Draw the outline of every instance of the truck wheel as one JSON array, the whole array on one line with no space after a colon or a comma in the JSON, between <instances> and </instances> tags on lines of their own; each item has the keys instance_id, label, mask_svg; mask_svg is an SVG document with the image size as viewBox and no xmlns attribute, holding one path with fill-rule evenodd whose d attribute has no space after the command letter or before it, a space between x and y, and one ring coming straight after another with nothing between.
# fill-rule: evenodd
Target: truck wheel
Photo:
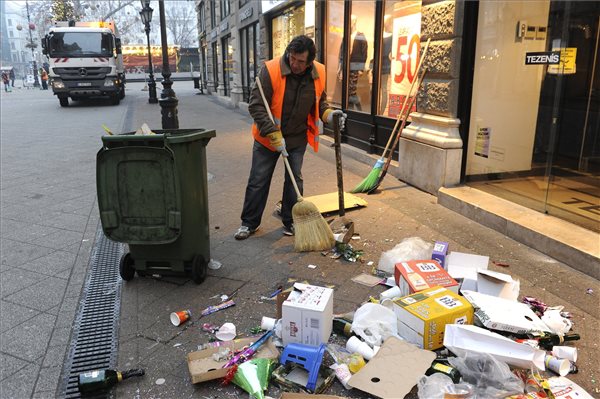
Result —
<instances>
[{"instance_id":1,"label":"truck wheel","mask_svg":"<svg viewBox=\"0 0 600 399\"><path fill-rule=\"evenodd\" d=\"M70 104L69 103L68 97L59 97L59 102L61 107L66 107Z\"/></svg>"},{"instance_id":2,"label":"truck wheel","mask_svg":"<svg viewBox=\"0 0 600 399\"><path fill-rule=\"evenodd\" d=\"M123 87L122 85L119 93L119 97L120 99L124 99L125 97L125 87L123 84Z\"/></svg>"},{"instance_id":3,"label":"truck wheel","mask_svg":"<svg viewBox=\"0 0 600 399\"><path fill-rule=\"evenodd\" d=\"M121 99L119 94L117 94L111 97L111 104L114 105L119 105Z\"/></svg>"}]
</instances>

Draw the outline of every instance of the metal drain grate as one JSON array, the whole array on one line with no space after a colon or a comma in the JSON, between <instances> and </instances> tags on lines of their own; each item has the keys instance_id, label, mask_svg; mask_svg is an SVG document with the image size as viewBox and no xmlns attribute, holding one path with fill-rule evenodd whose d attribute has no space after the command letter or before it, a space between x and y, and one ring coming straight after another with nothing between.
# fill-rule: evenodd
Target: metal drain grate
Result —
<instances>
[{"instance_id":1,"label":"metal drain grate","mask_svg":"<svg viewBox=\"0 0 600 399\"><path fill-rule=\"evenodd\" d=\"M124 245L109 240L103 233L99 226L96 236L96 242L90 258L90 270L85 282L82 297L73 326L72 340L69 349L69 354L64 366L62 374L64 378L61 388L61 397L70 398L81 398L77 385L79 373L91 370L111 368L115 366L116 362L122 281L119 275L119 261L124 252ZM107 397L106 394L99 397Z\"/></svg>"}]
</instances>

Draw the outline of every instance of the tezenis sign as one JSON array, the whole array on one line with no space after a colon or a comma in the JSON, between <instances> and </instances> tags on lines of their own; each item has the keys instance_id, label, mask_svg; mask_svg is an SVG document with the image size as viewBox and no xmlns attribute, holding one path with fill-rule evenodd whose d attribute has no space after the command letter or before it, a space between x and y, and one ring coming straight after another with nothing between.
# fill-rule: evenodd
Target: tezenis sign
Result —
<instances>
[{"instance_id":1,"label":"tezenis sign","mask_svg":"<svg viewBox=\"0 0 600 399\"><path fill-rule=\"evenodd\" d=\"M549 52L530 52L526 53L525 61L525 65L548 64L554 65L560 63L560 51L551 51Z\"/></svg>"}]
</instances>

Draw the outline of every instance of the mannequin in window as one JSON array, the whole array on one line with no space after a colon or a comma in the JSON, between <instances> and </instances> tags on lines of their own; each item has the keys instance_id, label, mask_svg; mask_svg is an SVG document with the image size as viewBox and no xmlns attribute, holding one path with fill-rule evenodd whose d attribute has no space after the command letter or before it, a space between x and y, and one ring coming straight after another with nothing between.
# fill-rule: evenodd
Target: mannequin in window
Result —
<instances>
[{"instance_id":1,"label":"mannequin in window","mask_svg":"<svg viewBox=\"0 0 600 399\"><path fill-rule=\"evenodd\" d=\"M368 43L364 33L357 31L357 19L356 15L351 15L351 50L349 58L350 65L350 69L348 87L348 109L355 109L362 111L359 97L357 93L358 79L364 73L368 50Z\"/></svg>"},{"instance_id":2,"label":"mannequin in window","mask_svg":"<svg viewBox=\"0 0 600 399\"><path fill-rule=\"evenodd\" d=\"M388 99L389 86L390 82L389 78L391 73L392 48L393 34L393 20L391 15L384 15L384 28L382 44L381 75L381 81L380 85L381 89L381 97L380 114L386 114L386 110Z\"/></svg>"}]
</instances>

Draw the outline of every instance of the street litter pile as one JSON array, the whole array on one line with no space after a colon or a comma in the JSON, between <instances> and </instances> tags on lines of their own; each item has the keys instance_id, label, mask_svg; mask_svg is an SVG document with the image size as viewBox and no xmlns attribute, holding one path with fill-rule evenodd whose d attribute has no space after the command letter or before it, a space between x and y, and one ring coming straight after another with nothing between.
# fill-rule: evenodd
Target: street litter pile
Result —
<instances>
[{"instance_id":1,"label":"street litter pile","mask_svg":"<svg viewBox=\"0 0 600 399\"><path fill-rule=\"evenodd\" d=\"M235 324L226 323L219 327L204 322L201 329L215 333L216 339L186 356L192 384L219 379L225 384L235 384L257 399L265 398L271 383L282 391L281 398L334 397L322 395L338 382L347 390L357 389L375 397L400 398L412 393L422 399L503 398L517 399L560 398L593 398L586 391L566 376L577 371L577 348L573 343L581 338L574 332L570 314L560 306L549 306L534 297L523 296L519 302L520 283L509 275L488 269L489 257L450 251L448 243L438 241L434 245L412 236L382 254L373 275L363 274L352 280L362 284L374 283L388 287L377 298L371 297L353 312L339 315L334 314L334 292L332 288L296 282L290 287L278 287L267 297L275 299L277 310L275 317L264 317L254 337L237 338ZM181 311L170 316L174 325L179 326L190 318L190 311ZM232 299L219 305L210 307L201 313L207 315L235 305Z\"/></svg>"}]
</instances>

